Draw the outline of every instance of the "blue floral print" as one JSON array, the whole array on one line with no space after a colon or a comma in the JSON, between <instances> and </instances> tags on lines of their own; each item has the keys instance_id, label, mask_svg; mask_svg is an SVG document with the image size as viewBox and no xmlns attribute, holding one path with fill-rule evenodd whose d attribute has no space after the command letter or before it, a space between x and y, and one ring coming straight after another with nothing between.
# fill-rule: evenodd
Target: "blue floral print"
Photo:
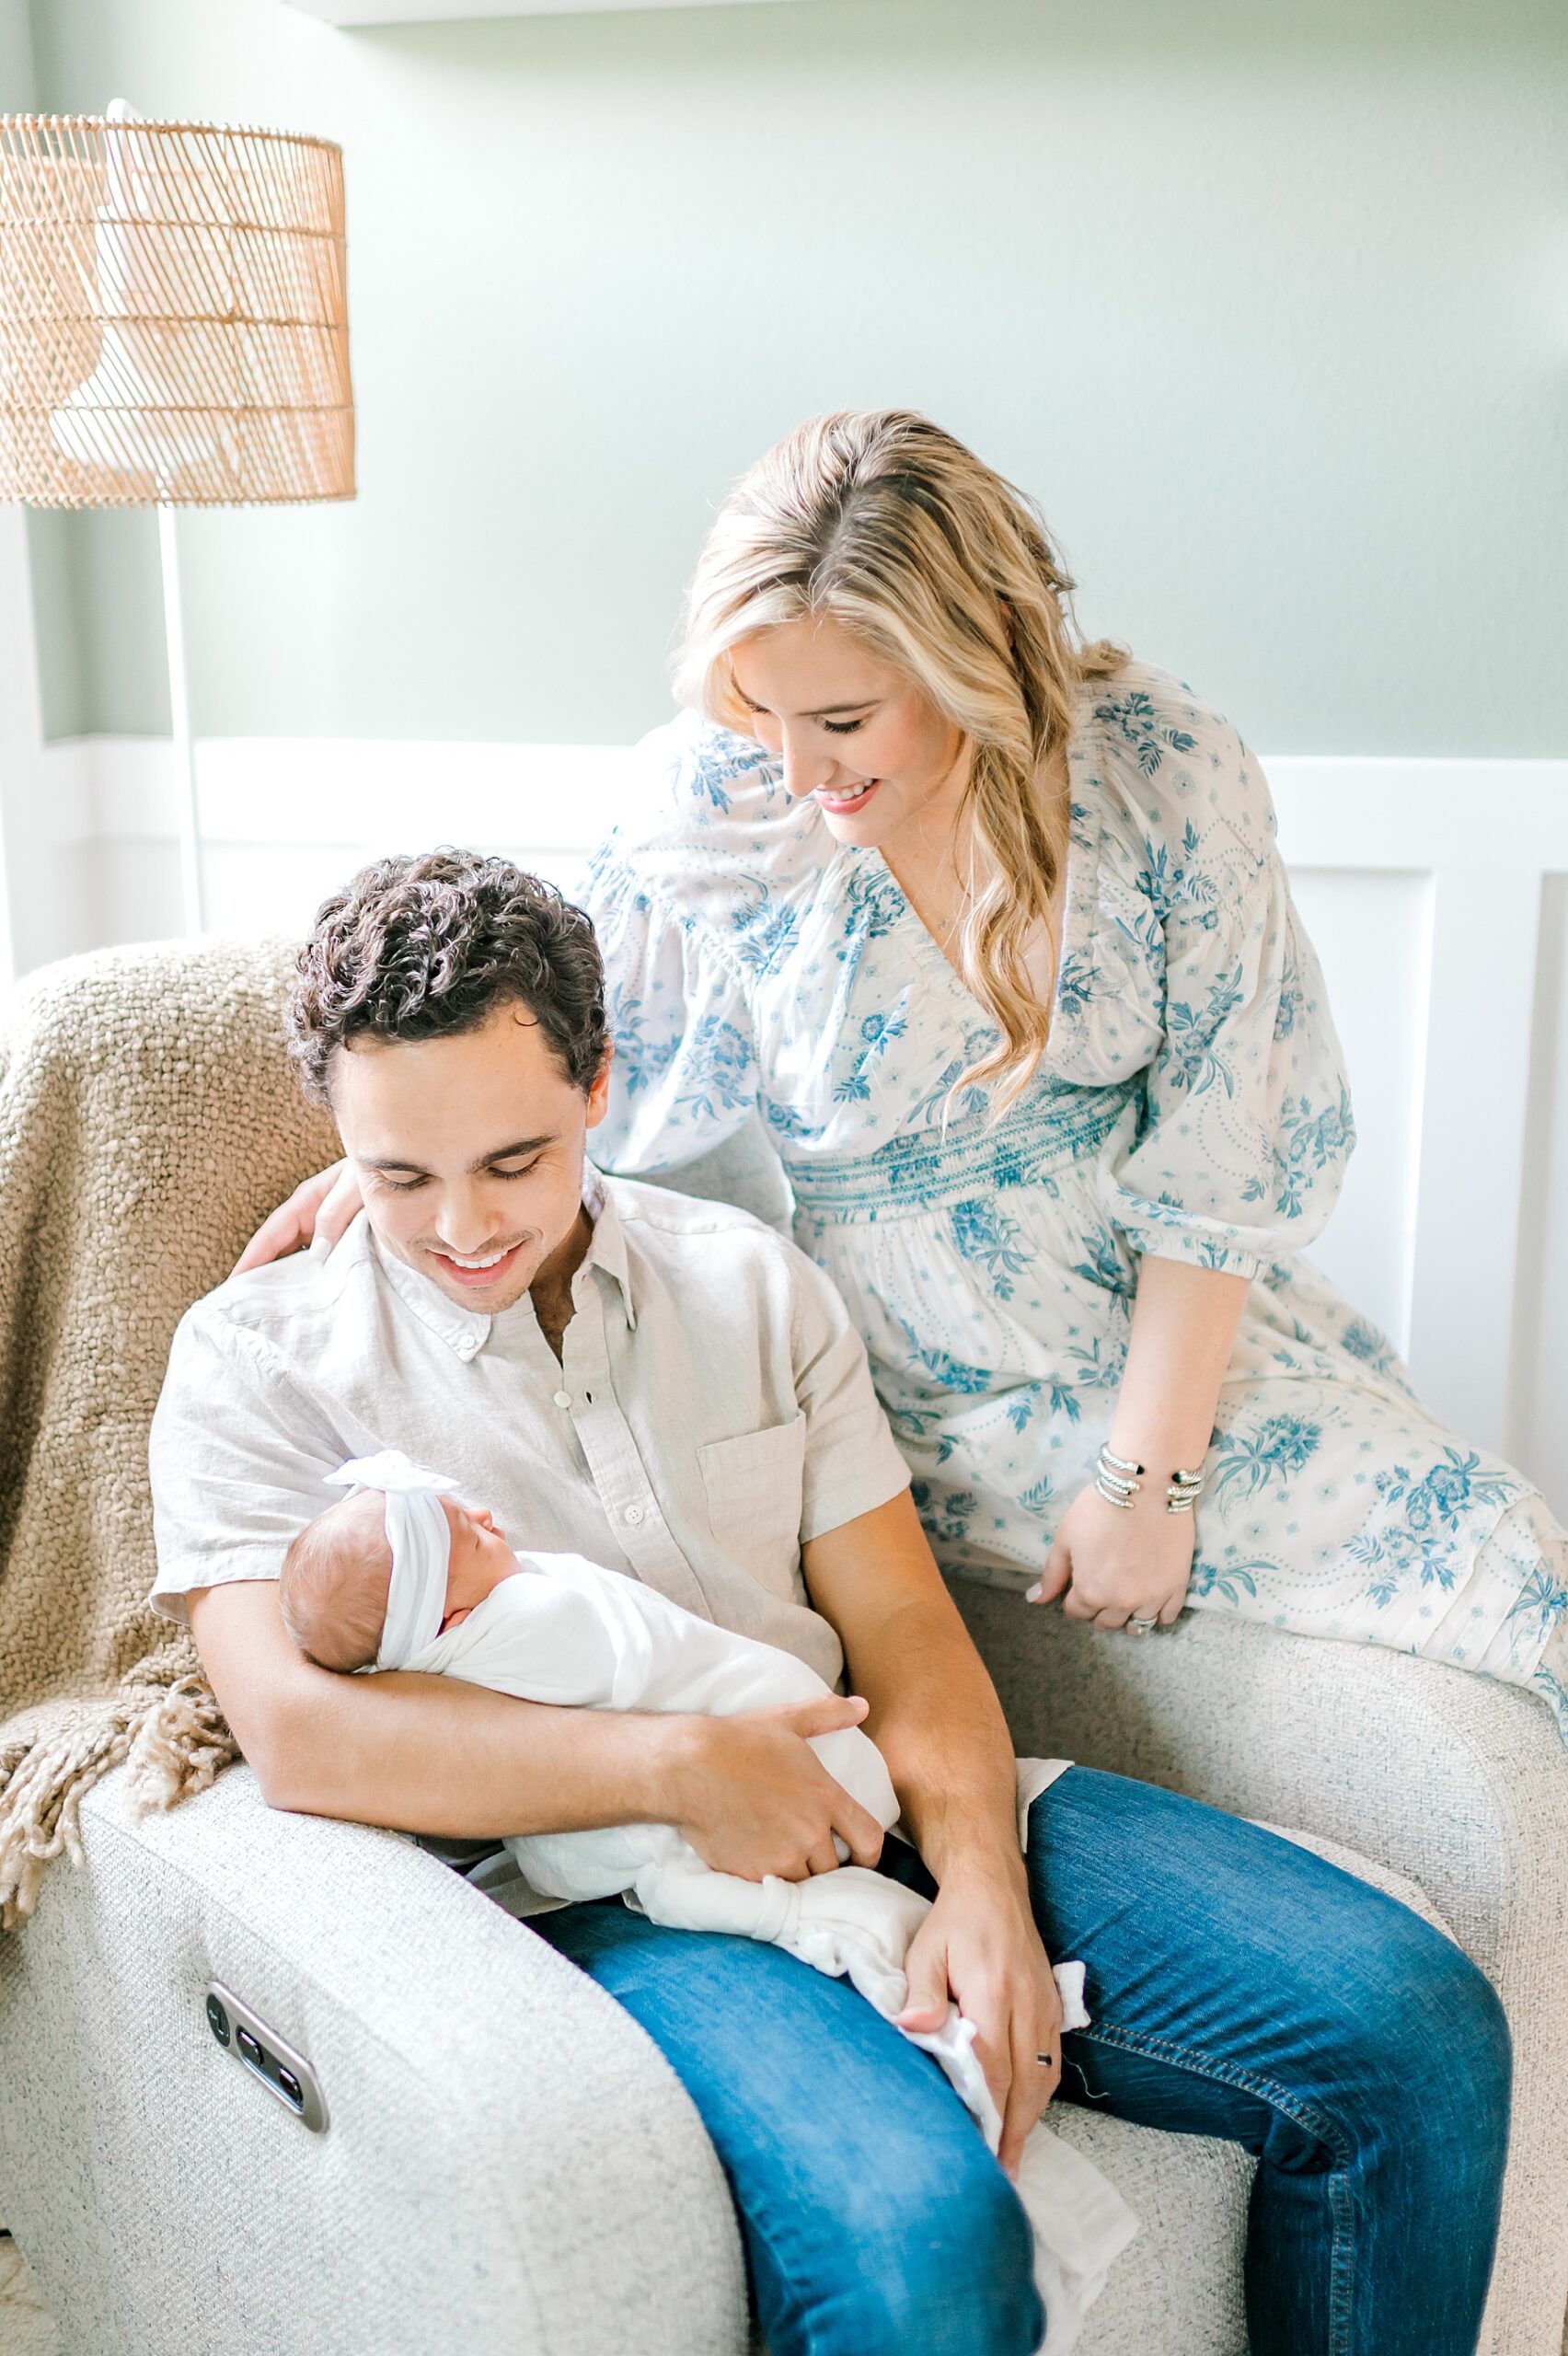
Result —
<instances>
[{"instance_id":1,"label":"blue floral print","mask_svg":"<svg viewBox=\"0 0 1568 2356\"><path fill-rule=\"evenodd\" d=\"M682 1087L674 1101L676 1109L709 1121L749 1103L753 1057L744 1032L714 1012L706 1012L698 1020L683 1044L678 1064Z\"/></svg>"},{"instance_id":2,"label":"blue floral print","mask_svg":"<svg viewBox=\"0 0 1568 2356\"><path fill-rule=\"evenodd\" d=\"M1006 1216L994 1199L976 1197L953 1205L950 1216L954 1244L966 1260L989 1272L996 1295L1005 1300L1011 1298L1014 1288L1012 1279L1029 1265L1030 1255L1017 1223Z\"/></svg>"},{"instance_id":3,"label":"blue floral print","mask_svg":"<svg viewBox=\"0 0 1568 2356\"><path fill-rule=\"evenodd\" d=\"M846 940L859 937L870 941L883 938L896 926L904 896L890 873L867 866L854 868L846 880L842 930Z\"/></svg>"},{"instance_id":4,"label":"blue floral print","mask_svg":"<svg viewBox=\"0 0 1568 2356\"><path fill-rule=\"evenodd\" d=\"M1215 1449L1214 1490L1217 1500L1238 1496L1249 1500L1274 1484L1283 1494L1317 1451L1322 1437L1320 1427L1294 1415L1275 1415L1250 1433L1228 1432L1219 1437Z\"/></svg>"},{"instance_id":5,"label":"blue floral print","mask_svg":"<svg viewBox=\"0 0 1568 2356\"><path fill-rule=\"evenodd\" d=\"M1178 849L1173 852L1167 844L1149 842L1141 884L1153 914L1161 924L1168 922L1179 910L1206 930L1216 930L1219 920L1216 883L1201 863L1202 838L1190 818L1184 823Z\"/></svg>"},{"instance_id":6,"label":"blue floral print","mask_svg":"<svg viewBox=\"0 0 1568 2356\"><path fill-rule=\"evenodd\" d=\"M1299 1257L1330 1216L1355 1139L1352 1108L1319 967L1292 907L1265 783L1235 731L1168 675L1134 664L1115 682L1082 691L1069 744L1069 852L1052 1039L1040 1072L1013 1107L992 1121L986 1091L957 1083L997 1042L995 1029L917 917L880 853L836 843L813 804L790 799L762 746L688 719L650 739L648 817L606 845L592 867L589 897L605 954L617 1053L600 1149L611 1169L674 1172L755 1122L778 1153L794 1195L796 1240L834 1277L867 1342L878 1390L914 1475L916 1502L944 1569L1020 1588L1038 1577L1052 1534L1109 1433L1144 1253L1251 1279L1209 1454L1189 1600L1309 1634L1389 1644L1533 1685L1568 1729L1568 1542L1522 1475L1461 1445L1422 1408L1393 1347Z\"/></svg>"},{"instance_id":7,"label":"blue floral print","mask_svg":"<svg viewBox=\"0 0 1568 2356\"><path fill-rule=\"evenodd\" d=\"M667 1036L648 1037L644 1009L614 984L607 992L606 1011L621 1084L627 1094L634 1096L666 1072L677 1053L678 1042Z\"/></svg>"},{"instance_id":8,"label":"blue floral print","mask_svg":"<svg viewBox=\"0 0 1568 2356\"><path fill-rule=\"evenodd\" d=\"M1198 1010L1183 1001L1168 1002L1166 1012L1167 1034L1170 1047L1170 1076L1171 1087L1193 1094L1217 1083L1229 1095L1235 1095L1235 1080L1219 1043L1226 1037L1228 1022L1243 1001L1244 993L1239 970L1220 976L1211 984L1205 1003Z\"/></svg>"},{"instance_id":9,"label":"blue floral print","mask_svg":"<svg viewBox=\"0 0 1568 2356\"><path fill-rule=\"evenodd\" d=\"M1117 729L1135 753L1141 774L1151 779L1159 768L1167 748L1186 756L1196 750L1197 738L1185 728L1175 725L1151 694L1141 690L1132 690L1120 697L1108 697L1094 708L1095 721Z\"/></svg>"},{"instance_id":10,"label":"blue floral print","mask_svg":"<svg viewBox=\"0 0 1568 2356\"><path fill-rule=\"evenodd\" d=\"M1452 1447L1445 1447L1440 1461L1417 1480L1401 1465L1378 1475L1379 1492L1391 1502L1403 1504L1405 1519L1412 1530L1422 1536L1439 1529L1457 1533L1473 1504L1505 1502L1507 1492L1507 1476L1482 1472L1480 1456L1473 1451L1463 1457Z\"/></svg>"},{"instance_id":11,"label":"blue floral print","mask_svg":"<svg viewBox=\"0 0 1568 2356\"><path fill-rule=\"evenodd\" d=\"M1070 1019L1081 1018L1088 1009L1093 995L1093 970L1091 962L1083 951L1075 949L1063 957L1057 979L1055 1004L1058 1014Z\"/></svg>"},{"instance_id":12,"label":"blue floral print","mask_svg":"<svg viewBox=\"0 0 1568 2356\"><path fill-rule=\"evenodd\" d=\"M706 823L709 811L728 814L732 794L743 782L752 782L769 797L775 789L767 752L759 745L740 739L714 737L693 745L693 756L684 780L686 791L697 805L698 823Z\"/></svg>"},{"instance_id":13,"label":"blue floral print","mask_svg":"<svg viewBox=\"0 0 1568 2356\"><path fill-rule=\"evenodd\" d=\"M905 1025L901 1013L894 1011L869 1014L859 1025L859 1049L852 1068L836 1081L834 1093L836 1101L869 1101L871 1093L870 1076L872 1067L893 1043L904 1034Z\"/></svg>"},{"instance_id":14,"label":"blue floral print","mask_svg":"<svg viewBox=\"0 0 1568 2356\"><path fill-rule=\"evenodd\" d=\"M933 1546L963 1542L977 1510L977 1499L972 1492L960 1489L935 1490L929 1483L917 1479L911 1483L912 1499Z\"/></svg>"},{"instance_id":15,"label":"blue floral print","mask_svg":"<svg viewBox=\"0 0 1568 2356\"><path fill-rule=\"evenodd\" d=\"M736 953L744 966L756 975L766 975L785 960L795 945L799 922L792 907L771 899L764 884L758 879L755 884L756 898L748 906L738 907L731 921Z\"/></svg>"}]
</instances>

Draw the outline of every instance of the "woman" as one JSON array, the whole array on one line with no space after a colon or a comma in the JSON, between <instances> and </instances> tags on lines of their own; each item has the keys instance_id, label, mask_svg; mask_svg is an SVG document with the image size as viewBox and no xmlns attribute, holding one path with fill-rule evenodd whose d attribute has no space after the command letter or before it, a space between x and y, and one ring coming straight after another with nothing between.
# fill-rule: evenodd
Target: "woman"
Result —
<instances>
[{"instance_id":1,"label":"woman","mask_svg":"<svg viewBox=\"0 0 1568 2356\"><path fill-rule=\"evenodd\" d=\"M797 1238L836 1279L860 1327L934 1546L945 1567L1018 1585L1103 1629L1168 1626L1189 1600L1319 1635L1374 1640L1535 1685L1568 1728L1568 1542L1527 1480L1459 1442L1422 1409L1388 1342L1293 1255L1321 1230L1354 1141L1349 1100L1318 966L1292 911L1264 780L1233 730L1173 680L1071 632L1065 576L1026 502L953 441L912 415L819 419L762 460L721 512L692 588L680 689L706 719L654 739L663 783L649 822L600 853L590 899L614 985L617 1100L604 1158L628 1173L672 1171L762 1114L794 1190Z\"/></svg>"},{"instance_id":2,"label":"woman","mask_svg":"<svg viewBox=\"0 0 1568 2356\"><path fill-rule=\"evenodd\" d=\"M1105 1629L1168 1626L1189 1596L1322 1634L1370 1635L1555 1688L1540 1657L1562 1606L1563 1542L1522 1479L1464 1450L1424 1415L1385 1343L1287 1255L1322 1225L1351 1142L1349 1110L1316 966L1293 921L1262 780L1232 732L1172 682L1073 633L1065 577L1026 502L959 445L914 415L819 419L763 459L721 511L693 587L681 688L706 715L656 736L650 821L599 855L591 896L610 974L617 1059L605 1161L624 1172L675 1172L762 1119L795 1192L797 1237L836 1277L859 1322L934 1546L947 1567L1017 1583ZM1247 1826L1136 1784L1068 1776L1032 1818L1032 1904L1048 1952L1086 1958L1101 2034L1066 2041L1063 2092L1167 2128L1234 2137L1257 2154L1247 2302L1253 2350L1461 2356L1479 2331L1505 2136L1506 2040L1485 1983L1409 1915ZM256 1239L247 1264L348 1218L353 1197L328 1177L301 1191Z\"/></svg>"},{"instance_id":3,"label":"woman","mask_svg":"<svg viewBox=\"0 0 1568 2356\"><path fill-rule=\"evenodd\" d=\"M1172 679L1073 634L1065 575L1027 502L947 434L896 411L815 420L770 453L737 487L717 521L692 587L680 690L701 713L651 738L650 819L598 855L589 897L611 977L617 1072L600 1158L624 1174L674 1173L762 1118L794 1191L796 1237L835 1278L858 1322L943 1566L1018 1587L1102 1628L1153 1633L1191 1601L1322 1636L1377 1641L1533 1686L1568 1733L1568 1541L1528 1481L1452 1435L1422 1408L1389 1342L1294 1255L1322 1230L1354 1140L1349 1100L1318 966L1292 910L1264 780L1232 728ZM311 1223L314 1188L262 1231L273 1249ZM339 1230L354 1200L340 1191L322 1224Z\"/></svg>"}]
</instances>

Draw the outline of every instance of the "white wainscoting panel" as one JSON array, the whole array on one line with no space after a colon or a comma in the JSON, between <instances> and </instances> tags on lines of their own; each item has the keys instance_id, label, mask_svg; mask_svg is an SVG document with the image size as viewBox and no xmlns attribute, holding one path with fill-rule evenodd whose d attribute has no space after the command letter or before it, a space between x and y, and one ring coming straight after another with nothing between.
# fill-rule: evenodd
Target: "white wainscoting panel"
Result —
<instances>
[{"instance_id":1,"label":"white wainscoting panel","mask_svg":"<svg viewBox=\"0 0 1568 2356\"><path fill-rule=\"evenodd\" d=\"M1293 874L1293 893L1305 928L1320 956L1349 1073L1358 1139L1342 1196L1324 1236L1309 1255L1406 1353L1410 1345L1415 1208L1432 897L1429 879L1406 872L1303 867Z\"/></svg>"},{"instance_id":2,"label":"white wainscoting panel","mask_svg":"<svg viewBox=\"0 0 1568 2356\"><path fill-rule=\"evenodd\" d=\"M1282 758L1267 762L1297 904L1322 963L1355 1096L1360 1143L1340 1206L1312 1258L1399 1343L1426 1399L1467 1438L1520 1461L1568 1517L1568 763ZM510 854L573 894L592 844L637 801L627 748L218 738L198 745L197 768L210 923L221 934L304 933L319 901L371 857L446 842ZM98 737L41 752L53 938L17 962L173 932L179 923L175 807L166 744Z\"/></svg>"},{"instance_id":3,"label":"white wainscoting panel","mask_svg":"<svg viewBox=\"0 0 1568 2356\"><path fill-rule=\"evenodd\" d=\"M1568 1522L1568 874L1553 873L1546 877L1542 898L1518 1269L1515 1300L1515 1338L1505 1410L1509 1452L1530 1472Z\"/></svg>"}]
</instances>

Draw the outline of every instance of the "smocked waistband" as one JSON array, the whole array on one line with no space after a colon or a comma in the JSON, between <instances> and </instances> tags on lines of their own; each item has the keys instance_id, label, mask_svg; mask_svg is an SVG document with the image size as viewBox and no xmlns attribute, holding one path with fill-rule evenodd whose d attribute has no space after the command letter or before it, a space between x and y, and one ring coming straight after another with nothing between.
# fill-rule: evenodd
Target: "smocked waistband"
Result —
<instances>
[{"instance_id":1,"label":"smocked waistband","mask_svg":"<svg viewBox=\"0 0 1568 2356\"><path fill-rule=\"evenodd\" d=\"M1139 1091L1138 1080L1095 1089L1052 1082L1037 1088L991 1126L975 1120L901 1134L873 1152L859 1156L786 1156L784 1164L798 1207L811 1215L840 1222L914 1216L989 1192L1033 1185L1068 1164L1095 1156Z\"/></svg>"}]
</instances>

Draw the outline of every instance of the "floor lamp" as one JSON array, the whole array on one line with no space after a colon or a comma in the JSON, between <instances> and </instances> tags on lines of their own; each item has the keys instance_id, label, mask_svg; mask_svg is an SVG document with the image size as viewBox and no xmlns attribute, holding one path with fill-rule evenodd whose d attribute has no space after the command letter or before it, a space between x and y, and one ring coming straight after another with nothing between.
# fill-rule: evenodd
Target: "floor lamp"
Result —
<instances>
[{"instance_id":1,"label":"floor lamp","mask_svg":"<svg viewBox=\"0 0 1568 2356\"><path fill-rule=\"evenodd\" d=\"M353 497L353 411L348 352L342 157L336 144L302 135L144 120L117 100L103 118L0 116L0 499L54 508L156 506L158 515L186 930L202 928L202 874L175 519L178 507L318 502Z\"/></svg>"}]
</instances>

